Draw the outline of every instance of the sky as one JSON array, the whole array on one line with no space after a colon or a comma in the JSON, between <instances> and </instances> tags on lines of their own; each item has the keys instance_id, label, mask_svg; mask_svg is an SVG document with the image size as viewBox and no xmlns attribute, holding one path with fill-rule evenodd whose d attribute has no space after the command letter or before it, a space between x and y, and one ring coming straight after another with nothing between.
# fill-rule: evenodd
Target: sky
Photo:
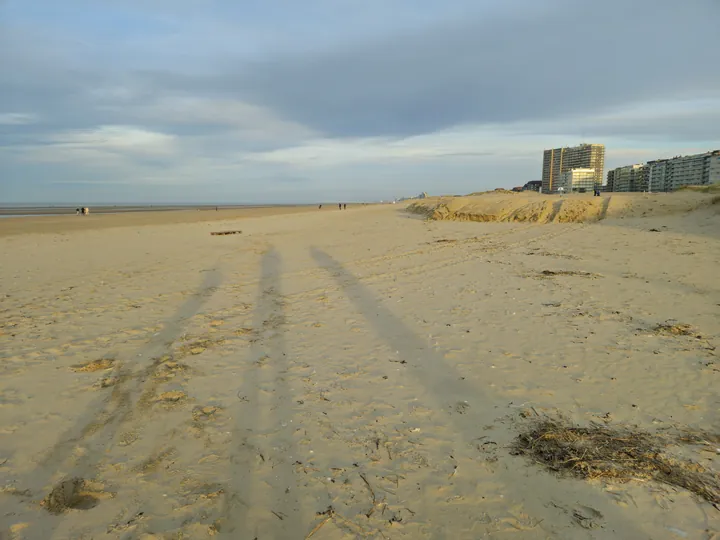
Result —
<instances>
[{"instance_id":1,"label":"sky","mask_svg":"<svg viewBox=\"0 0 720 540\"><path fill-rule=\"evenodd\" d=\"M168 202L297 203L328 201L370 201L428 193L457 194L518 185L540 178L543 149L589 142L606 144L606 168L720 148L720 0L348 0L0 0L0 203Z\"/></svg>"}]
</instances>

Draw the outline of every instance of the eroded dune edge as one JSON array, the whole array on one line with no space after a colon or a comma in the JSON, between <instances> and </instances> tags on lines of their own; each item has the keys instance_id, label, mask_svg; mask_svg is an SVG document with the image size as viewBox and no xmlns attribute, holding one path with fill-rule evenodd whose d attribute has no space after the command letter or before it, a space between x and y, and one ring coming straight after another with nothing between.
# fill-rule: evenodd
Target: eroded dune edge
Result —
<instances>
[{"instance_id":1,"label":"eroded dune edge","mask_svg":"<svg viewBox=\"0 0 720 540\"><path fill-rule=\"evenodd\" d=\"M599 197L584 195L559 196L530 193L509 194L492 194L455 197L431 197L411 203L407 208L410 212L423 215L432 220L443 220L489 222L573 223L592 222L613 218L647 217L679 214L715 205L720 201L720 196L711 192L686 191L675 193L643 194L626 194L614 193Z\"/></svg>"}]
</instances>

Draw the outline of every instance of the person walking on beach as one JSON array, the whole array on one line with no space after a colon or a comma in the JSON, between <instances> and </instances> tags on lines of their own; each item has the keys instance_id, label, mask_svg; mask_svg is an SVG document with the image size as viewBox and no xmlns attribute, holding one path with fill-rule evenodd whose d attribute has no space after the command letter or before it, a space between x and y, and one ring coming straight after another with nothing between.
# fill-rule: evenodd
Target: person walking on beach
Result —
<instances>
[{"instance_id":1,"label":"person walking on beach","mask_svg":"<svg viewBox=\"0 0 720 540\"><path fill-rule=\"evenodd\" d=\"M338 206L341 211L342 209L342 203L338 203Z\"/></svg>"},{"instance_id":2,"label":"person walking on beach","mask_svg":"<svg viewBox=\"0 0 720 540\"><path fill-rule=\"evenodd\" d=\"M344 202L343 204L343 209L346 209L347 207L347 206Z\"/></svg>"}]
</instances>

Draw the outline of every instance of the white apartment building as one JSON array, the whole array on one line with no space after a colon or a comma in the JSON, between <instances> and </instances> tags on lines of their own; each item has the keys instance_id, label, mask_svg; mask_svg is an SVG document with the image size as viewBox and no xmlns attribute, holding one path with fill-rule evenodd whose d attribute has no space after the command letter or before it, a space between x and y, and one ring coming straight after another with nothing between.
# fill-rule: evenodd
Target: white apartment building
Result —
<instances>
[{"instance_id":1,"label":"white apartment building","mask_svg":"<svg viewBox=\"0 0 720 540\"><path fill-rule=\"evenodd\" d=\"M681 186L694 185L701 185L705 183L703 179L706 166L706 160L707 154L698 154L696 155L679 157L671 160L671 166L668 171L669 173L666 183L669 183L673 190Z\"/></svg>"},{"instance_id":2,"label":"white apartment building","mask_svg":"<svg viewBox=\"0 0 720 540\"><path fill-rule=\"evenodd\" d=\"M711 152L706 162L706 168L707 184L720 184L720 150Z\"/></svg>"},{"instance_id":3,"label":"white apartment building","mask_svg":"<svg viewBox=\"0 0 720 540\"><path fill-rule=\"evenodd\" d=\"M595 188L596 176L596 172L594 168L574 168L561 173L558 180L557 187L563 187L565 192L592 192Z\"/></svg>"},{"instance_id":4,"label":"white apartment building","mask_svg":"<svg viewBox=\"0 0 720 540\"><path fill-rule=\"evenodd\" d=\"M649 183L651 191L673 191L683 186L694 185L706 185L720 182L720 149L706 153L687 156L679 156L671 159L659 160L648 162L649 172Z\"/></svg>"}]
</instances>

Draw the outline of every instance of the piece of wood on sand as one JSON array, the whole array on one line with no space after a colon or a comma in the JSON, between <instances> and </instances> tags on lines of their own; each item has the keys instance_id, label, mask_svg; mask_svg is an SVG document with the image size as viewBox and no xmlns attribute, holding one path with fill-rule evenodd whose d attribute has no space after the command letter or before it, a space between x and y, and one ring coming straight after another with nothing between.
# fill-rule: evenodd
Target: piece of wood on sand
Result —
<instances>
[{"instance_id":1,"label":"piece of wood on sand","mask_svg":"<svg viewBox=\"0 0 720 540\"><path fill-rule=\"evenodd\" d=\"M212 235L227 235L240 234L243 232L239 230L232 230L230 231L219 231L209 233Z\"/></svg>"}]
</instances>

